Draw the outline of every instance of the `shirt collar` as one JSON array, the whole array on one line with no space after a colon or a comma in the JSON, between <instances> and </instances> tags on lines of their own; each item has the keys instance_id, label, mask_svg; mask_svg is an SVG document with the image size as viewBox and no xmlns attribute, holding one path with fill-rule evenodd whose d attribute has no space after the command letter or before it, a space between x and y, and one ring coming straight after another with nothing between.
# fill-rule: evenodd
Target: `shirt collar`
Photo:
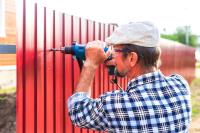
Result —
<instances>
[{"instance_id":1,"label":"shirt collar","mask_svg":"<svg viewBox=\"0 0 200 133\"><path fill-rule=\"evenodd\" d=\"M130 89L135 87L136 86L145 84L150 83L157 80L162 80L160 79L164 76L160 70L156 71L149 73L144 74L137 77L133 79L128 82L128 86L126 91L129 91Z\"/></svg>"}]
</instances>

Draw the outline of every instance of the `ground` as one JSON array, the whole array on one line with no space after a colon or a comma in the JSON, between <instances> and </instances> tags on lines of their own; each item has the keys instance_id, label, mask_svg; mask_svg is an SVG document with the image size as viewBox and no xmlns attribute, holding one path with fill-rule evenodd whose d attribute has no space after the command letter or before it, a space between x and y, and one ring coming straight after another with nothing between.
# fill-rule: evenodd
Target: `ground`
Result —
<instances>
[{"instance_id":1,"label":"ground","mask_svg":"<svg viewBox=\"0 0 200 133\"><path fill-rule=\"evenodd\" d=\"M16 106L15 101L16 97L15 93L10 93L12 94L0 94L0 120L1 118L0 123L0 133L15 133L16 127Z\"/></svg>"},{"instance_id":2,"label":"ground","mask_svg":"<svg viewBox=\"0 0 200 133\"><path fill-rule=\"evenodd\" d=\"M16 131L16 96L15 91L16 93L16 70L0 70L0 133L15 133Z\"/></svg>"},{"instance_id":3,"label":"ground","mask_svg":"<svg viewBox=\"0 0 200 133\"><path fill-rule=\"evenodd\" d=\"M196 117L198 118L194 118L192 121L190 128L190 133L200 133L200 117Z\"/></svg>"}]
</instances>

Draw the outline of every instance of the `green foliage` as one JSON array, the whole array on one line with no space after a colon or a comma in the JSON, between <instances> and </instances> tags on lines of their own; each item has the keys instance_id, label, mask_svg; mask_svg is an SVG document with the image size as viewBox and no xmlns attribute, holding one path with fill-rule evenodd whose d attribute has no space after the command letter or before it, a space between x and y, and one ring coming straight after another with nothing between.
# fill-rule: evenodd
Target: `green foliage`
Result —
<instances>
[{"instance_id":1,"label":"green foliage","mask_svg":"<svg viewBox=\"0 0 200 133\"><path fill-rule=\"evenodd\" d=\"M197 42L197 36L195 35L190 35L189 40L190 45L193 47L197 47L198 43Z\"/></svg>"},{"instance_id":2,"label":"green foliage","mask_svg":"<svg viewBox=\"0 0 200 133\"><path fill-rule=\"evenodd\" d=\"M192 34L189 28L188 26L188 28L184 27L179 27L175 30L177 31L173 34L161 34L161 37L167 39L179 42L185 44L186 44L186 33L188 33L189 39L189 44L187 44L193 47L196 47L197 45L197 36Z\"/></svg>"},{"instance_id":3,"label":"green foliage","mask_svg":"<svg viewBox=\"0 0 200 133\"><path fill-rule=\"evenodd\" d=\"M178 41L181 42L181 43L186 44L186 39L185 39L185 36L186 36L186 30L183 27L179 27L176 29L176 33L175 34L178 37ZM189 32L190 32L190 31ZM190 34L190 33L189 33Z\"/></svg>"},{"instance_id":4,"label":"green foliage","mask_svg":"<svg viewBox=\"0 0 200 133\"><path fill-rule=\"evenodd\" d=\"M175 41L178 41L178 37L176 35L172 34L167 35L165 34L161 34L161 37L167 39Z\"/></svg>"}]
</instances>

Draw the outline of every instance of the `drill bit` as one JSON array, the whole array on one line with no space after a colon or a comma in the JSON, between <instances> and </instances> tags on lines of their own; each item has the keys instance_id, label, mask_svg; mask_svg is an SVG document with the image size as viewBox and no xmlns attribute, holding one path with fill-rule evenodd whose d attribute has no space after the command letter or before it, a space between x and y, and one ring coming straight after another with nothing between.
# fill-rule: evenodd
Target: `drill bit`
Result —
<instances>
[{"instance_id":1,"label":"drill bit","mask_svg":"<svg viewBox=\"0 0 200 133\"><path fill-rule=\"evenodd\" d=\"M50 52L53 51L54 52L59 51L63 53L65 53L65 47L62 47L58 48L52 48L49 50ZM67 53L66 52L66 54L67 54Z\"/></svg>"},{"instance_id":2,"label":"drill bit","mask_svg":"<svg viewBox=\"0 0 200 133\"><path fill-rule=\"evenodd\" d=\"M57 51L61 51L61 49L59 48L51 48L50 51L54 51L52 52Z\"/></svg>"}]
</instances>

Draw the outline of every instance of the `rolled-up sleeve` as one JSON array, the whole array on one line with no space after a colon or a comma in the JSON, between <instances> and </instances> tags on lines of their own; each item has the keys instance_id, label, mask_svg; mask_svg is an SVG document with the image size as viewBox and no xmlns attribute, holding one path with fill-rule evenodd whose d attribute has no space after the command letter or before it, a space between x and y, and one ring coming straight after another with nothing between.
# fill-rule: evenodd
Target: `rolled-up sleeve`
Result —
<instances>
[{"instance_id":1,"label":"rolled-up sleeve","mask_svg":"<svg viewBox=\"0 0 200 133\"><path fill-rule=\"evenodd\" d=\"M69 98L68 101L68 105L69 115L71 119L72 123L80 127L92 129L97 130L102 130L106 131L108 128L108 121L107 121L103 107L102 101L100 98L96 99L92 99L86 94L88 93L80 92L78 93L76 93Z\"/></svg>"}]
</instances>

